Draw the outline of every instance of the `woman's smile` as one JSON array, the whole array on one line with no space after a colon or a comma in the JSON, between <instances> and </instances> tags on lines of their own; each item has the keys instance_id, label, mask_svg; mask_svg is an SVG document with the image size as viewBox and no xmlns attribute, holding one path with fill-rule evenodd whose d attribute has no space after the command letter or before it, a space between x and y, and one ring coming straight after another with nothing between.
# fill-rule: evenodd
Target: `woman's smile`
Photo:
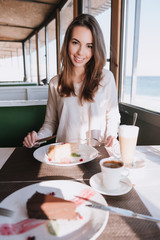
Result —
<instances>
[{"instance_id":1,"label":"woman's smile","mask_svg":"<svg viewBox=\"0 0 160 240\"><path fill-rule=\"evenodd\" d=\"M82 58L75 56L74 55L74 60L78 63L82 63L85 59L86 58Z\"/></svg>"}]
</instances>

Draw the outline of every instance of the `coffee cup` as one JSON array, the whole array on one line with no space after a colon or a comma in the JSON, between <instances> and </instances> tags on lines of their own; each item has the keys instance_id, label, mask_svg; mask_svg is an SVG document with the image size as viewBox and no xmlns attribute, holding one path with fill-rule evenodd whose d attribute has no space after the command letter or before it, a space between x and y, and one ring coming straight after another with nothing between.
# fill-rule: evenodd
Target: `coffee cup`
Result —
<instances>
[{"instance_id":1,"label":"coffee cup","mask_svg":"<svg viewBox=\"0 0 160 240\"><path fill-rule=\"evenodd\" d=\"M120 183L120 179L128 176L129 172L128 170L124 168L124 162L120 159L118 159L114 157L109 157L111 158L105 158L101 160L100 161L99 163L101 168L102 174L102 182L104 187L108 190L114 190L118 188Z\"/></svg>"}]
</instances>

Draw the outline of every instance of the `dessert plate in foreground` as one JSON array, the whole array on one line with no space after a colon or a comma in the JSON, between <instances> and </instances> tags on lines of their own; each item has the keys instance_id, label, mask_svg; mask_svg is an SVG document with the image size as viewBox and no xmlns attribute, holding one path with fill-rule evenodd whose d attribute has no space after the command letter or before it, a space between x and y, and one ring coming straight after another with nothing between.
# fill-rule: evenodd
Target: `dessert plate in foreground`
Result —
<instances>
[{"instance_id":1,"label":"dessert plate in foreground","mask_svg":"<svg viewBox=\"0 0 160 240\"><path fill-rule=\"evenodd\" d=\"M85 163L90 161L94 159L98 156L98 151L94 148L86 144L78 144L78 148L80 149L78 151L75 155L74 151L68 158L67 156L67 161L64 161L64 162L60 160L55 162L56 161L50 161L50 159L48 156L48 151L50 146L58 146L62 145L61 143L56 143L58 144L51 144L43 146L35 150L33 154L34 158L41 162L52 165L63 166L71 166ZM65 144L63 144L64 145L68 145L67 143Z\"/></svg>"},{"instance_id":2,"label":"dessert plate in foreground","mask_svg":"<svg viewBox=\"0 0 160 240\"><path fill-rule=\"evenodd\" d=\"M1 202L0 207L8 207L12 210L14 210L14 215L10 218L0 216L0 239L6 240L10 239L11 240L25 240L30 237L34 237L39 240L46 240L63 239L68 240L72 239L83 240L94 240L101 234L105 227L108 221L109 213L104 211L98 212L100 211L96 209L85 207L86 201L75 196L80 196L85 198L90 199L107 206L107 204L103 196L98 193L88 186L84 184L75 181L67 180L56 180L54 181L47 181L27 186L15 192L9 196ZM52 235L52 230L50 233L50 228L47 227L50 220L28 219L26 205L27 200L37 191L44 194L50 194L63 199L75 202L76 204L76 211L79 217L75 220L71 220L61 219L55 220L56 225L54 224L58 230L58 232L56 232L56 236Z\"/></svg>"}]
</instances>

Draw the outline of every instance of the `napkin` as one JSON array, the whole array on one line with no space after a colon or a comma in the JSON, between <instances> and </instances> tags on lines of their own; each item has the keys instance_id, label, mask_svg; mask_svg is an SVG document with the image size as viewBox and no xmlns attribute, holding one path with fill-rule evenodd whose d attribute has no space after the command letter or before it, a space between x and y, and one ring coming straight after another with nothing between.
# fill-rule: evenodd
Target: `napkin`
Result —
<instances>
[{"instance_id":1,"label":"napkin","mask_svg":"<svg viewBox=\"0 0 160 240\"><path fill-rule=\"evenodd\" d=\"M120 150L120 145L118 140L116 139L113 140L113 145L110 147L105 146L105 148L107 151L110 157L111 156L115 156L116 158L120 158L121 157Z\"/></svg>"}]
</instances>

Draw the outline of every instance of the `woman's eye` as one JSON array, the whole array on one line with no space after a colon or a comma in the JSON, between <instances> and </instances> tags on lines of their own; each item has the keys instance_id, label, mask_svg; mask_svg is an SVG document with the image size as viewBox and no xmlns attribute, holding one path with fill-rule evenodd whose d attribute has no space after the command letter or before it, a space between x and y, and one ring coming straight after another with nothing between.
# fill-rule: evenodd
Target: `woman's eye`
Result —
<instances>
[{"instance_id":1,"label":"woman's eye","mask_svg":"<svg viewBox=\"0 0 160 240\"><path fill-rule=\"evenodd\" d=\"M87 47L92 49L94 47L91 45L87 45L89 46Z\"/></svg>"},{"instance_id":2,"label":"woman's eye","mask_svg":"<svg viewBox=\"0 0 160 240\"><path fill-rule=\"evenodd\" d=\"M72 44L78 44L78 42L74 41L72 41Z\"/></svg>"}]
</instances>

